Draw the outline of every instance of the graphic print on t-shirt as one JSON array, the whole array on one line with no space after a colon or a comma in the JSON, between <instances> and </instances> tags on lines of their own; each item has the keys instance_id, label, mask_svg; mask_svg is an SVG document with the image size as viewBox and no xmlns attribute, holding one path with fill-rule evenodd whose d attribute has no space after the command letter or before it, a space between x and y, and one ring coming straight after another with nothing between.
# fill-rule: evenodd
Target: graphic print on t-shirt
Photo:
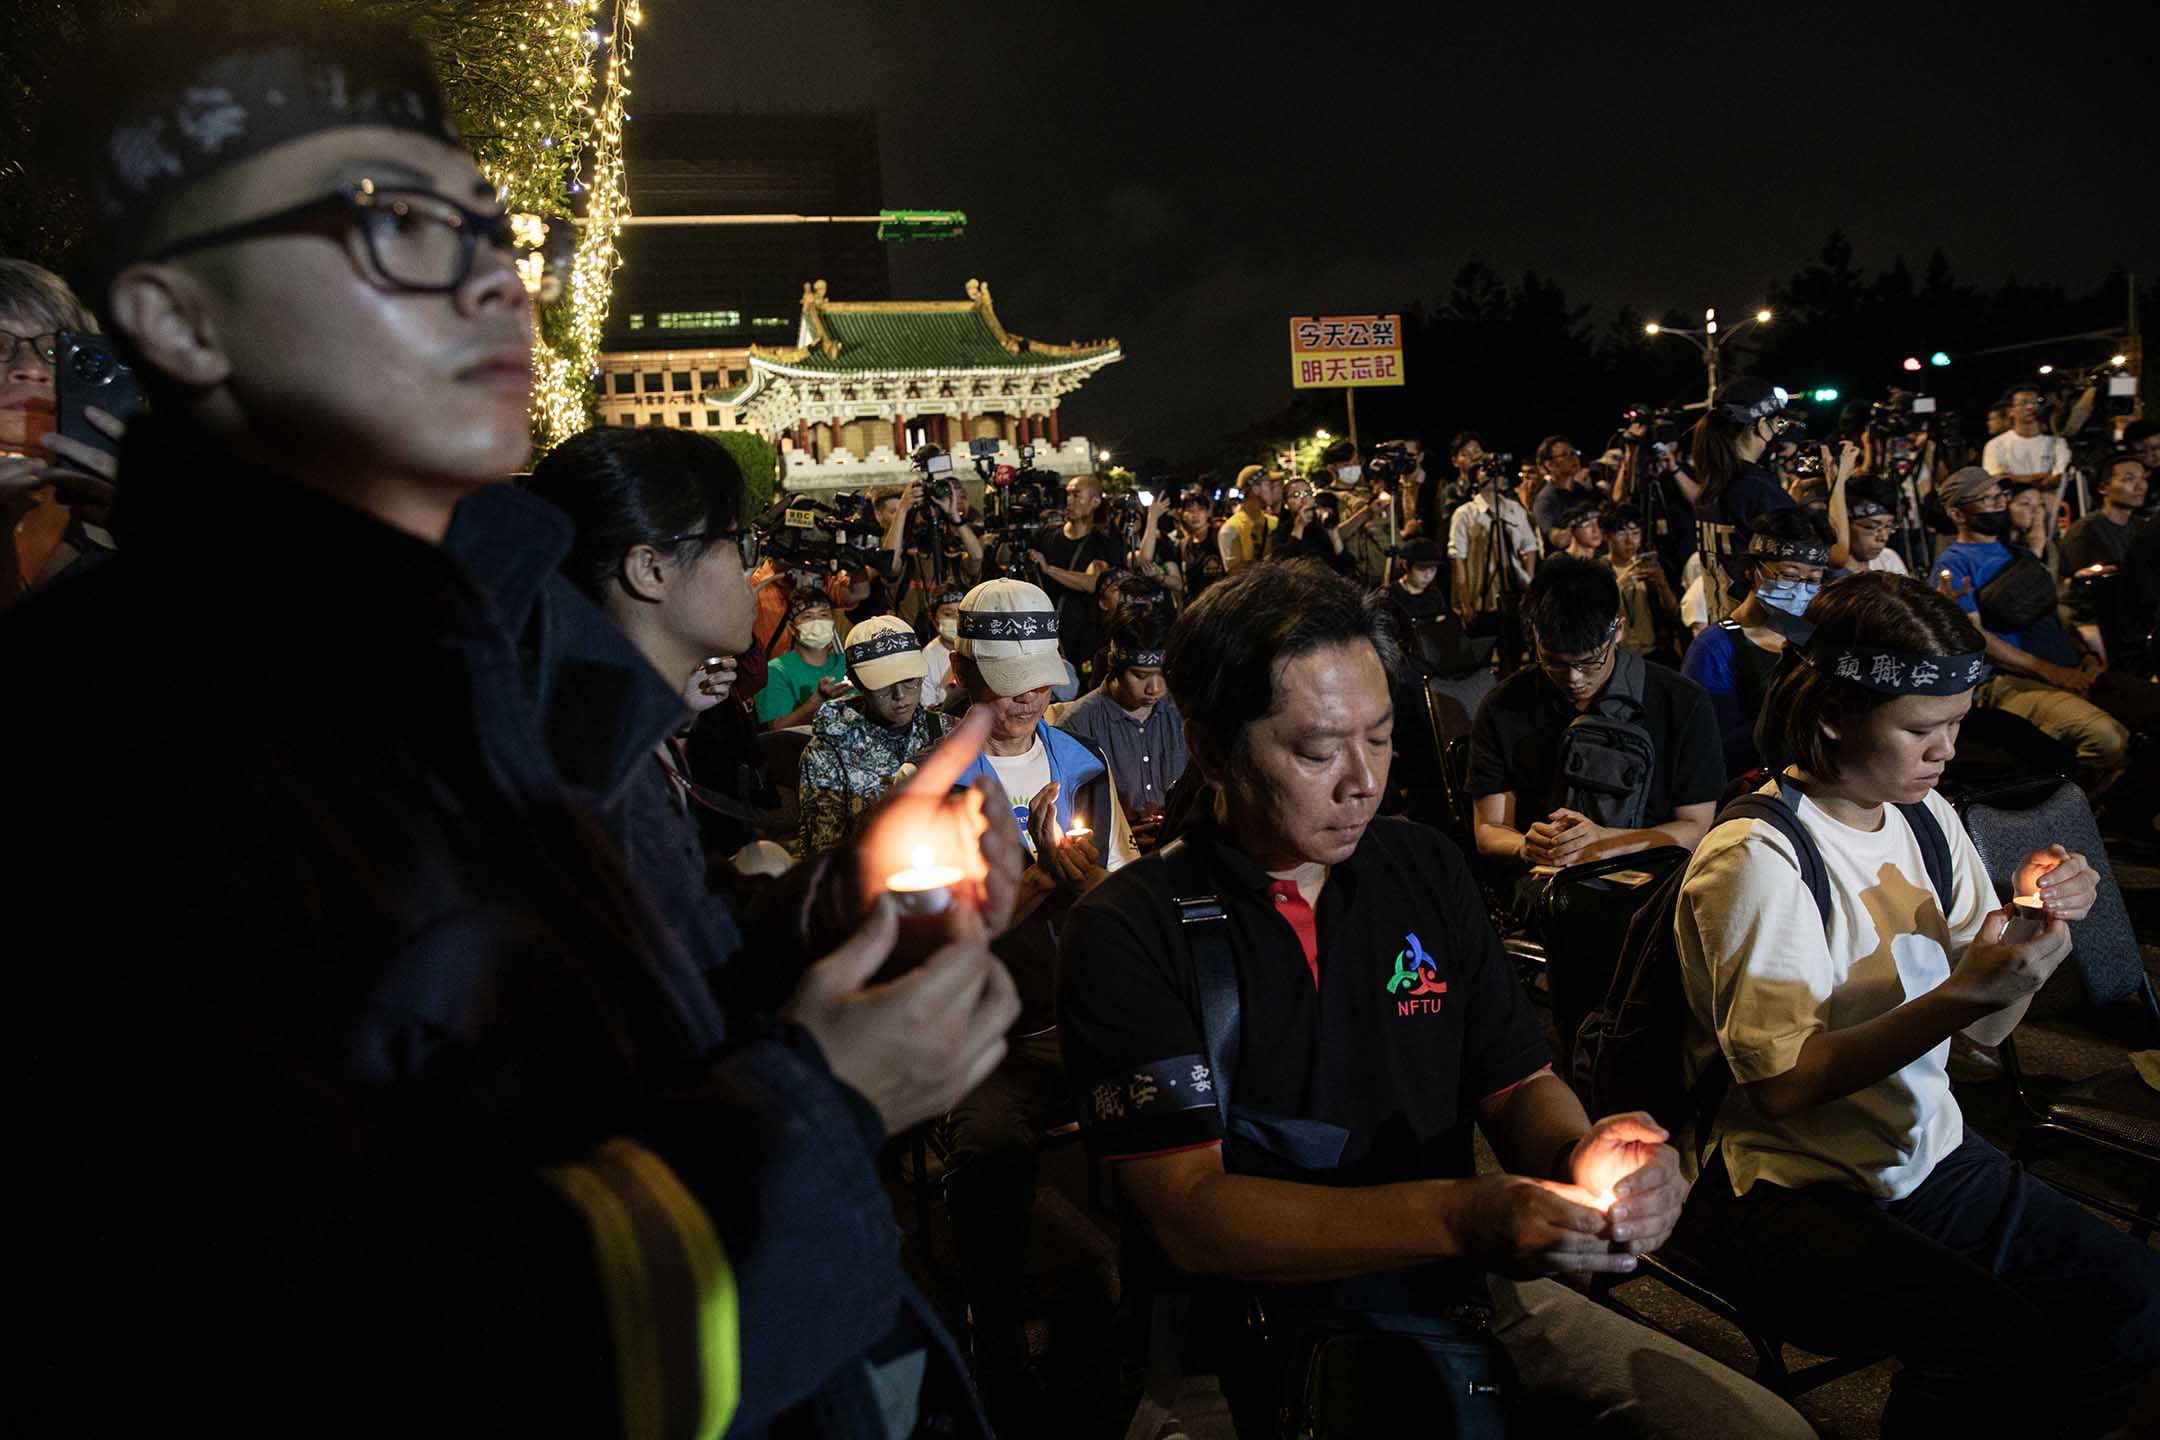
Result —
<instances>
[{"instance_id":1,"label":"graphic print on t-shirt","mask_svg":"<svg viewBox=\"0 0 2160 1440\"><path fill-rule=\"evenodd\" d=\"M1421 998L1445 996L1447 984L1439 978L1437 964L1425 950L1416 933L1406 934L1406 947L1394 957L1394 972L1387 982L1387 993L1400 996L1397 1001L1398 1017L1421 1013L1436 1014L1440 1012L1443 1002L1440 998Z\"/></svg>"}]
</instances>

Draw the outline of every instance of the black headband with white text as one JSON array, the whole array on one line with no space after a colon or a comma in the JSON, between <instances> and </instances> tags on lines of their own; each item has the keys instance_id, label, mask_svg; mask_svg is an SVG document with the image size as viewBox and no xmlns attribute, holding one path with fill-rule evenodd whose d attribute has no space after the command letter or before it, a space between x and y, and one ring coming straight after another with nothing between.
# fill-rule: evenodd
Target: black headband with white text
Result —
<instances>
[{"instance_id":1,"label":"black headband with white text","mask_svg":"<svg viewBox=\"0 0 2160 1440\"><path fill-rule=\"evenodd\" d=\"M1829 549L1814 538L1794 540L1759 534L1750 535L1746 553L1752 559L1774 561L1792 561L1808 565L1827 566L1829 558Z\"/></svg>"},{"instance_id":2,"label":"black headband with white text","mask_svg":"<svg viewBox=\"0 0 2160 1440\"><path fill-rule=\"evenodd\" d=\"M1112 669L1125 670L1144 668L1161 668L1165 662L1165 652L1159 649L1151 650L1124 650L1112 647L1109 652L1109 662Z\"/></svg>"},{"instance_id":3,"label":"black headband with white text","mask_svg":"<svg viewBox=\"0 0 2160 1440\"><path fill-rule=\"evenodd\" d=\"M1021 641L1055 639L1059 633L1056 611L972 612L963 611L959 618L959 636L964 639Z\"/></svg>"},{"instance_id":4,"label":"black headband with white text","mask_svg":"<svg viewBox=\"0 0 2160 1440\"><path fill-rule=\"evenodd\" d=\"M1809 639L1804 653L1808 662L1834 678L1850 681L1877 693L1896 695L1949 696L1960 694L1986 681L1993 672L1982 651L1948 656L1928 656L1864 646L1838 644Z\"/></svg>"},{"instance_id":5,"label":"black headband with white text","mask_svg":"<svg viewBox=\"0 0 2160 1440\"><path fill-rule=\"evenodd\" d=\"M922 645L910 631L893 629L879 632L865 641L847 645L843 651L847 665L854 667L893 655L917 653Z\"/></svg>"}]
</instances>

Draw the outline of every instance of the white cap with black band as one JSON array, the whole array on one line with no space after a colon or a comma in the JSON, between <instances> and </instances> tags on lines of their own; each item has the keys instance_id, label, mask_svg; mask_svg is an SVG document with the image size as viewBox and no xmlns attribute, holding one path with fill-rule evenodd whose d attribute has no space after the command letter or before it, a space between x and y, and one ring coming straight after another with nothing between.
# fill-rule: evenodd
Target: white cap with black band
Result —
<instances>
[{"instance_id":1,"label":"white cap with black band","mask_svg":"<svg viewBox=\"0 0 2160 1440\"><path fill-rule=\"evenodd\" d=\"M955 653L973 660L989 687L1002 698L1064 683L1068 678L1057 640L1057 614L1047 594L1037 585L1002 577L980 583L969 591L961 607Z\"/></svg>"},{"instance_id":2,"label":"white cap with black band","mask_svg":"<svg viewBox=\"0 0 2160 1440\"><path fill-rule=\"evenodd\" d=\"M894 615L881 615L866 620L851 629L843 652L847 668L861 689L872 692L908 680L920 682L928 673L921 642L912 627Z\"/></svg>"}]
</instances>

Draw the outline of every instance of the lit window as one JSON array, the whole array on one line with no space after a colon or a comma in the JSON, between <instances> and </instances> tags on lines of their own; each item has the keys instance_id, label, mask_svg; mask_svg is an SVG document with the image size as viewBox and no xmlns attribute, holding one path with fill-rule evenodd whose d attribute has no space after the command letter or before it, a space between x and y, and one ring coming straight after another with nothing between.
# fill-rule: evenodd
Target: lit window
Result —
<instances>
[{"instance_id":1,"label":"lit window","mask_svg":"<svg viewBox=\"0 0 2160 1440\"><path fill-rule=\"evenodd\" d=\"M760 316L752 319L751 324L752 328L767 329L788 327L792 322L786 317Z\"/></svg>"},{"instance_id":2,"label":"lit window","mask_svg":"<svg viewBox=\"0 0 2160 1440\"><path fill-rule=\"evenodd\" d=\"M692 312L661 312L657 318L657 328L664 330L706 330L735 328L741 326L741 313L736 310L709 310Z\"/></svg>"},{"instance_id":3,"label":"lit window","mask_svg":"<svg viewBox=\"0 0 2160 1440\"><path fill-rule=\"evenodd\" d=\"M644 328L645 322L645 316L641 313L631 313L628 318L628 328L632 330L640 330Z\"/></svg>"},{"instance_id":4,"label":"lit window","mask_svg":"<svg viewBox=\"0 0 2160 1440\"><path fill-rule=\"evenodd\" d=\"M720 372L716 370L700 371L700 387L707 390L716 389L720 383Z\"/></svg>"}]
</instances>

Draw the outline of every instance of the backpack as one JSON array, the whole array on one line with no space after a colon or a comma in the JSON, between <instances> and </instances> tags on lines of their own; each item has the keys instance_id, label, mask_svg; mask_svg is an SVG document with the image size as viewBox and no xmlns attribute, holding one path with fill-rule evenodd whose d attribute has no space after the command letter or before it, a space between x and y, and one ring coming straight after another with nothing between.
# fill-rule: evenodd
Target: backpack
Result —
<instances>
[{"instance_id":1,"label":"backpack","mask_svg":"<svg viewBox=\"0 0 2160 1440\"><path fill-rule=\"evenodd\" d=\"M1570 1081L1592 1116L1645 1110L1676 1135L1693 1119L1700 1153L1732 1077L1722 1052L1711 1059L1691 1087L1685 1079L1686 1029L1689 1013L1675 933L1675 914L1687 870L1675 869L1647 899L1628 924L1605 1000L1585 1017L1576 1034ZM1784 791L1795 783L1779 776L1775 793L1742 795L1720 811L1711 828L1736 819L1759 819L1777 829L1794 848L1803 880L1827 926L1831 912L1829 884L1821 852ZM1945 917L1952 913L1954 884L1949 840L1925 802L1898 805L1919 842L1931 881Z\"/></svg>"},{"instance_id":2,"label":"backpack","mask_svg":"<svg viewBox=\"0 0 2160 1440\"><path fill-rule=\"evenodd\" d=\"M1564 730L1558 751L1556 788L1559 806L1574 809L1602 827L1639 830L1645 823L1649 785L1659 759L1656 745L1642 722L1647 710L1643 702L1647 661L1625 649L1615 648L1615 669L1605 692L1589 711L1575 717Z\"/></svg>"}]
</instances>

